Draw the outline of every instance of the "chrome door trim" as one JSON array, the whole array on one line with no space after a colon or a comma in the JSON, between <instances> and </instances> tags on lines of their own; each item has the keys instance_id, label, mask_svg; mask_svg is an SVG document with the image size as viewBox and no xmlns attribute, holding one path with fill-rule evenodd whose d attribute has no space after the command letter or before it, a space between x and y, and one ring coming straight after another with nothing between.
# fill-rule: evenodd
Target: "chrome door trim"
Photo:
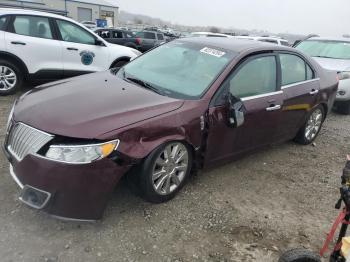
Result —
<instances>
[{"instance_id":1,"label":"chrome door trim","mask_svg":"<svg viewBox=\"0 0 350 262\"><path fill-rule=\"evenodd\" d=\"M313 79L304 81L291 84L282 86L281 88L282 90L288 88L295 86L304 84L316 81L319 81L320 79L321 78L317 78Z\"/></svg>"},{"instance_id":2,"label":"chrome door trim","mask_svg":"<svg viewBox=\"0 0 350 262\"><path fill-rule=\"evenodd\" d=\"M284 92L282 91L274 91L276 92L272 92L259 95L245 97L240 99L243 100L241 101L245 101L259 98L270 96L278 94L282 94Z\"/></svg>"}]
</instances>

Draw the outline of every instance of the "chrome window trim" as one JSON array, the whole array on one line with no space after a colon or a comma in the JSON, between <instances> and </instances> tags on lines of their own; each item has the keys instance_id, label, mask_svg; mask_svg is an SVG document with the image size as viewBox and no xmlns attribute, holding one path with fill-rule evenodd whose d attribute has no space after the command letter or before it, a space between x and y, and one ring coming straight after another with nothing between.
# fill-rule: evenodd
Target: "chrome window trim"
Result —
<instances>
[{"instance_id":1,"label":"chrome window trim","mask_svg":"<svg viewBox=\"0 0 350 262\"><path fill-rule=\"evenodd\" d=\"M246 101L259 98L265 97L278 94L282 94L284 92L280 90L280 91L271 92L263 94L252 96L245 97L241 98L242 101Z\"/></svg>"},{"instance_id":2,"label":"chrome window trim","mask_svg":"<svg viewBox=\"0 0 350 262\"><path fill-rule=\"evenodd\" d=\"M10 165L10 169L9 167L10 170L10 174L13 179L22 190L24 187L24 186L18 178L13 169L13 167L11 163Z\"/></svg>"},{"instance_id":3,"label":"chrome window trim","mask_svg":"<svg viewBox=\"0 0 350 262\"><path fill-rule=\"evenodd\" d=\"M285 89L298 85L304 84L316 81L318 81L321 79L319 78L316 78L312 79L299 82L286 85L282 86L281 88L282 90Z\"/></svg>"}]
</instances>

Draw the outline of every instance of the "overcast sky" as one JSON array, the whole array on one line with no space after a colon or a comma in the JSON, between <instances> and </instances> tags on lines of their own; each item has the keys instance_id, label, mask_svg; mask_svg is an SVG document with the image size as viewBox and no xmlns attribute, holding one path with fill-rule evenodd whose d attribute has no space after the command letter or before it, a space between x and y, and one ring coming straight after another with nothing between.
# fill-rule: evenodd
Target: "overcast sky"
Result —
<instances>
[{"instance_id":1,"label":"overcast sky","mask_svg":"<svg viewBox=\"0 0 350 262\"><path fill-rule=\"evenodd\" d=\"M274 33L299 33L303 34L316 33L325 36L340 36L344 34L350 34L350 0L149 0L145 1L141 0L107 0L118 5L120 9L128 12L147 15L180 24L189 25L231 27L243 29L250 29L267 30Z\"/></svg>"}]
</instances>

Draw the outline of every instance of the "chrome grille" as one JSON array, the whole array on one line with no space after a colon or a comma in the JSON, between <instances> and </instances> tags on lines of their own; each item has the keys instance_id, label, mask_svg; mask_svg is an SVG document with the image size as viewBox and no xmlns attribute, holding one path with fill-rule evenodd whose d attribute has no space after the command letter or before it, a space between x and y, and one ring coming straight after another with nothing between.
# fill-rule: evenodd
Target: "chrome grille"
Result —
<instances>
[{"instance_id":1,"label":"chrome grille","mask_svg":"<svg viewBox=\"0 0 350 262\"><path fill-rule=\"evenodd\" d=\"M49 134L36 129L22 123L13 124L9 132L6 143L8 151L19 161L22 161L27 155L36 153L46 144L53 139L53 136Z\"/></svg>"}]
</instances>

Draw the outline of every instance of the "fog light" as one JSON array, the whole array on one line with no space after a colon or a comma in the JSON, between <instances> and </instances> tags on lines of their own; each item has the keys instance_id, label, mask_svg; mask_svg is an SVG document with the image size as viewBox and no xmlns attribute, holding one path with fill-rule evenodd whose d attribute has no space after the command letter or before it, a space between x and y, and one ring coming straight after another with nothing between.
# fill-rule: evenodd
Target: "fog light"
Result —
<instances>
[{"instance_id":1,"label":"fog light","mask_svg":"<svg viewBox=\"0 0 350 262\"><path fill-rule=\"evenodd\" d=\"M339 90L341 91L338 91L338 93L340 96L344 96L346 93L347 92L343 90Z\"/></svg>"},{"instance_id":2,"label":"fog light","mask_svg":"<svg viewBox=\"0 0 350 262\"><path fill-rule=\"evenodd\" d=\"M26 184L21 192L20 199L19 197L20 201L33 208L38 209L43 209L47 204L51 196L51 194L47 192L43 191L27 185Z\"/></svg>"}]
</instances>

